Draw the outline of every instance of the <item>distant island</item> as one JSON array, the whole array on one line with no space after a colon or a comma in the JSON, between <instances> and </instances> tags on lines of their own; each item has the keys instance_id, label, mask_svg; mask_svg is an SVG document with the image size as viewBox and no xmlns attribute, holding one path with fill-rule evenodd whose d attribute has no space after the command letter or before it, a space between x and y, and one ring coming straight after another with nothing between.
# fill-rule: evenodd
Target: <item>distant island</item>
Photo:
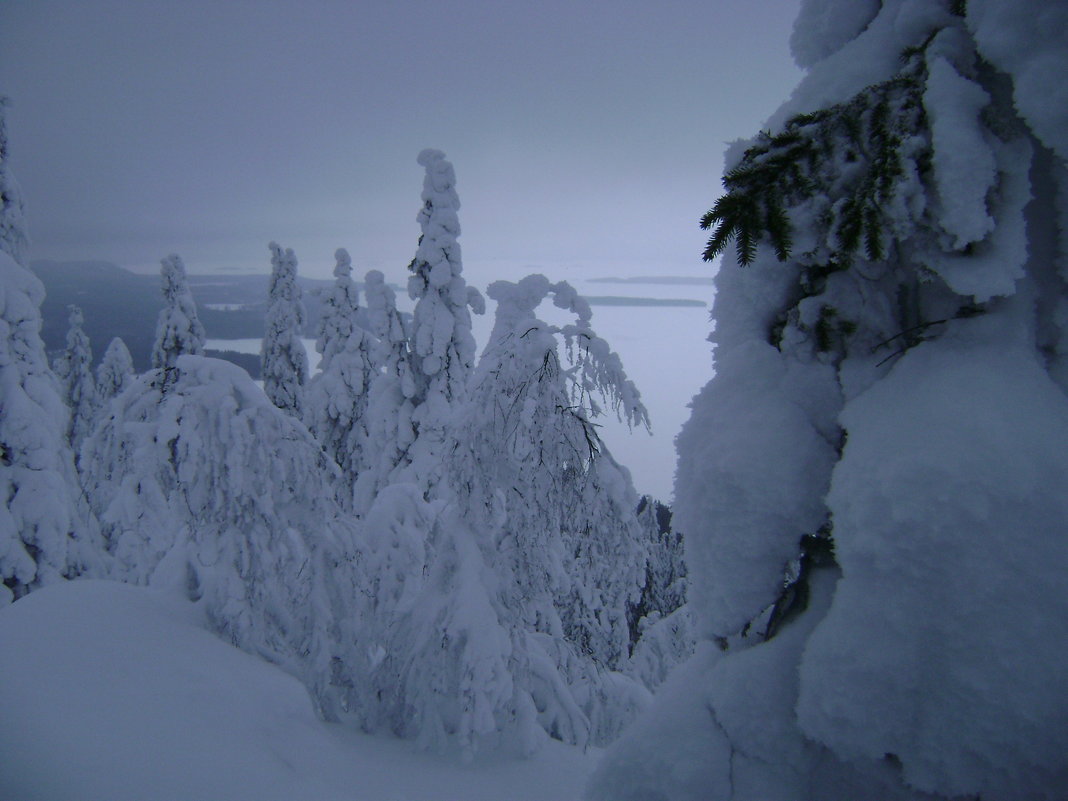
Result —
<instances>
[{"instance_id":1,"label":"distant island","mask_svg":"<svg viewBox=\"0 0 1068 801\"><path fill-rule=\"evenodd\" d=\"M706 302L695 299L684 299L680 298L666 299L639 297L613 296L593 296L583 295L584 299L592 306L630 306L653 307L707 307Z\"/></svg>"},{"instance_id":2,"label":"distant island","mask_svg":"<svg viewBox=\"0 0 1068 801\"><path fill-rule=\"evenodd\" d=\"M159 275L134 273L109 262L97 261L63 262L41 260L31 262L30 267L45 286L46 295L42 308L42 339L51 358L64 347L68 323L68 304L79 304L85 315L84 328L91 341L95 359L100 359L112 337L121 336L130 351L136 370L148 369L157 317L162 304ZM197 304L200 318L211 338L222 339L259 338L263 336L269 276L265 273L233 275L189 275L189 282ZM308 318L305 334L313 337L322 306L317 290L331 285L332 281L299 277ZM245 355L228 352L216 354L238 364L253 373L258 372L257 360Z\"/></svg>"},{"instance_id":3,"label":"distant island","mask_svg":"<svg viewBox=\"0 0 1068 801\"><path fill-rule=\"evenodd\" d=\"M604 277L589 279L589 283L645 284L676 285L688 285L713 286L714 276L646 276L624 277Z\"/></svg>"},{"instance_id":4,"label":"distant island","mask_svg":"<svg viewBox=\"0 0 1068 801\"><path fill-rule=\"evenodd\" d=\"M43 324L41 334L51 358L64 348L68 323L68 304L79 304L85 315L84 328L91 340L94 356L99 360L113 336L121 336L131 353L137 371L148 369L157 316L162 303L158 275L134 273L113 263L101 261L62 262L40 260L29 265L45 285L46 295L42 308ZM262 338L269 276L265 274L189 275L189 281L201 320L210 338L224 340ZM583 296L593 306L640 307L707 307L707 302L698 299L606 296ZM322 305L319 290L332 285L332 281L299 277L308 314L305 336L314 336ZM653 285L711 285L712 279L700 276L652 276L646 277L590 279L600 284ZM222 350L210 354L237 363L255 377L260 373L258 356Z\"/></svg>"}]
</instances>

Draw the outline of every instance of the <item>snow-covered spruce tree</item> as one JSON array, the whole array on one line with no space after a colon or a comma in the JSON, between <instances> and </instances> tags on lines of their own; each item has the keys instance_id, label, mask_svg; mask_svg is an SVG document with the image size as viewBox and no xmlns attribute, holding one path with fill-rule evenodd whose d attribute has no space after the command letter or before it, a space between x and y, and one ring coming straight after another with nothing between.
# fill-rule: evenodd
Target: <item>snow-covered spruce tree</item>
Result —
<instances>
[{"instance_id":1,"label":"snow-covered spruce tree","mask_svg":"<svg viewBox=\"0 0 1068 801\"><path fill-rule=\"evenodd\" d=\"M73 304L69 309L69 327L66 339L66 348L55 360L53 368L60 382L63 398L70 411L70 421L65 433L77 459L77 454L83 440L90 432L95 421L99 402L97 390L91 367L92 363L92 353L89 339L82 327L84 320L82 310Z\"/></svg>"},{"instance_id":2,"label":"snow-covered spruce tree","mask_svg":"<svg viewBox=\"0 0 1068 801\"><path fill-rule=\"evenodd\" d=\"M10 170L8 148L7 119L8 97L0 95L0 250L6 253L18 264L24 264L28 245L24 219L24 207L20 188Z\"/></svg>"},{"instance_id":3,"label":"snow-covered spruce tree","mask_svg":"<svg viewBox=\"0 0 1068 801\"><path fill-rule=\"evenodd\" d=\"M377 370L374 360L375 340L357 321L358 295L356 287L351 278L351 262L347 251L340 249L336 252L335 283L325 298L316 347L321 356L319 370L309 383L305 395L305 420L326 451L337 463L346 479L346 503L352 500L352 488L368 442L366 411L370 386Z\"/></svg>"},{"instance_id":4,"label":"snow-covered spruce tree","mask_svg":"<svg viewBox=\"0 0 1068 801\"><path fill-rule=\"evenodd\" d=\"M414 386L412 420L416 436L405 457L406 464L416 463L412 475L434 472L441 459L441 448L453 409L463 398L475 358L475 343L471 330L470 309L479 314L484 313L484 300L476 288L468 287L463 277L460 245L457 241L460 231L457 212L460 206L453 167L441 151L429 149L420 152L417 161L425 170L422 198L424 204L417 216L421 231L417 253L409 266L408 294L416 302L410 334L411 374Z\"/></svg>"},{"instance_id":5,"label":"snow-covered spruce tree","mask_svg":"<svg viewBox=\"0 0 1068 801\"><path fill-rule=\"evenodd\" d=\"M714 380L694 399L692 417L680 435L675 512L687 546L691 601L705 644L660 695L661 707L610 754L594 779L594 798L708 798L1055 799L1068 784L1068 687L1061 677L1068 608L1060 583L1068 568L1068 382L1066 376L1068 285L1068 105L1050 100L1050 77L1068 75L1068 9L1036 1L810 2L803 3L792 46L809 75L759 138L730 152L724 194L702 222L713 230L707 257L735 242L738 265L724 264L717 279ZM649 749L647 744L684 727L692 735L683 747Z\"/></svg>"},{"instance_id":6,"label":"snow-covered spruce tree","mask_svg":"<svg viewBox=\"0 0 1068 801\"><path fill-rule=\"evenodd\" d=\"M184 354L199 355L204 351L205 331L199 319L194 301L188 285L184 264L176 253L161 260L161 275L164 306L158 317L151 364L153 368L159 370L164 389L170 383L172 370L178 357Z\"/></svg>"},{"instance_id":7,"label":"snow-covered spruce tree","mask_svg":"<svg viewBox=\"0 0 1068 801\"><path fill-rule=\"evenodd\" d=\"M46 583L83 574L99 575L102 570L102 544L78 486L71 449L62 436L70 420L57 379L48 366L40 331L44 288L40 281L20 263L26 244L20 195L9 170L5 122L6 103L0 98L0 582L0 604L7 603Z\"/></svg>"},{"instance_id":8,"label":"snow-covered spruce tree","mask_svg":"<svg viewBox=\"0 0 1068 801\"><path fill-rule=\"evenodd\" d=\"M509 737L494 711L514 695L508 665L508 633L498 623L479 536L457 513L442 478L444 453L455 410L464 397L475 351L468 307L483 311L482 297L463 280L454 169L439 151L425 150L417 160L426 170L419 221L422 231L407 290L417 304L409 327L397 313L393 294L376 272L367 275L368 318L380 344L377 359L383 370L373 382L369 396L367 461L356 486L356 507L366 518L367 574L376 590L363 638L380 657L361 689L366 728L387 728L403 736L418 737L425 746L442 746L452 739L469 755L485 741Z\"/></svg>"},{"instance_id":9,"label":"snow-covered spruce tree","mask_svg":"<svg viewBox=\"0 0 1068 801\"><path fill-rule=\"evenodd\" d=\"M308 377L307 355L300 337L306 318L301 289L296 280L297 260L292 249L283 250L273 241L270 245L272 270L270 278L268 308L265 320L265 332L261 354L264 390L268 397L279 408L299 418L303 411L304 386Z\"/></svg>"},{"instance_id":10,"label":"snow-covered spruce tree","mask_svg":"<svg viewBox=\"0 0 1068 801\"><path fill-rule=\"evenodd\" d=\"M100 403L105 404L118 395L131 383L135 374L132 358L127 347L121 338L116 337L111 340L97 369L96 376L96 386Z\"/></svg>"},{"instance_id":11,"label":"snow-covered spruce tree","mask_svg":"<svg viewBox=\"0 0 1068 801\"><path fill-rule=\"evenodd\" d=\"M632 643L637 641L637 631L643 618L647 616L661 617L671 614L686 602L686 571L681 533L674 530L671 524L672 513L669 507L647 494L640 499L636 512L647 551L646 576L640 598L628 612Z\"/></svg>"},{"instance_id":12,"label":"snow-covered spruce tree","mask_svg":"<svg viewBox=\"0 0 1068 801\"><path fill-rule=\"evenodd\" d=\"M441 479L428 503L419 484L397 482L380 495L365 523L379 583L371 618L380 624L370 640L380 646L381 659L368 686L378 700L381 725L431 743L455 737L466 750L502 741L527 752L548 735L573 743L603 742L613 736L645 698L645 691L633 681L607 671L627 653L626 601L637 596L643 564L629 480L603 451L592 424L590 393L603 396L633 423L646 420L636 392L622 373L617 359L588 328L589 308L566 284L551 285L543 276L533 276L517 285L499 281L489 289L499 306L492 342L477 369L470 393L448 433ZM579 322L561 329L538 321L532 311L548 295L577 314ZM561 365L557 334L585 338L571 366ZM607 564L591 565L595 553Z\"/></svg>"},{"instance_id":13,"label":"snow-covered spruce tree","mask_svg":"<svg viewBox=\"0 0 1068 801\"><path fill-rule=\"evenodd\" d=\"M118 577L130 582L177 589L202 607L215 630L241 648L275 662L305 682L326 717L337 716L353 683L354 621L360 619L355 526L334 499L340 472L299 420L273 406L243 370L222 360L184 355L175 360L167 392L162 392L158 369L140 377L110 405L110 412L83 447L84 480L116 558Z\"/></svg>"},{"instance_id":14,"label":"snow-covered spruce tree","mask_svg":"<svg viewBox=\"0 0 1068 801\"><path fill-rule=\"evenodd\" d=\"M695 646L692 615L686 604L686 570L681 533L672 529L670 508L650 496L643 496L638 504L637 514L646 549L646 568L644 586L636 603L627 607L632 649L622 671L637 678L651 690L659 687L675 667L691 656Z\"/></svg>"},{"instance_id":15,"label":"snow-covered spruce tree","mask_svg":"<svg viewBox=\"0 0 1068 801\"><path fill-rule=\"evenodd\" d=\"M359 638L372 655L371 668L355 686L365 728L389 730L396 735L416 739L422 747L442 750L455 744L466 757L487 746L534 750L536 742L532 741L535 713L528 694L521 692L514 683L512 648L507 627L503 625L493 574L487 568L481 537L446 500L425 500L422 486L411 482L395 482L382 490L364 521L370 603Z\"/></svg>"},{"instance_id":16,"label":"snow-covered spruce tree","mask_svg":"<svg viewBox=\"0 0 1068 801\"><path fill-rule=\"evenodd\" d=\"M398 468L404 464L407 451L415 436L411 419L415 389L407 327L396 307L395 292L386 283L380 270L367 271L364 282L368 325L377 341L371 358L376 367L367 390L367 404L364 411L367 442L360 455L354 492L355 509L361 516L368 511L381 489L388 485Z\"/></svg>"}]
</instances>

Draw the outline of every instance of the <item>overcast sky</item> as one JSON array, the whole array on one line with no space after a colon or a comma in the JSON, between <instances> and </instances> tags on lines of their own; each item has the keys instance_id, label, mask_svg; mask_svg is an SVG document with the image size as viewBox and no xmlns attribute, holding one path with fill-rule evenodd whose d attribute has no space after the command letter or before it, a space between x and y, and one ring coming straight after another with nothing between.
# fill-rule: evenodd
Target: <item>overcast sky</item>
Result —
<instances>
[{"instance_id":1,"label":"overcast sky","mask_svg":"<svg viewBox=\"0 0 1068 801\"><path fill-rule=\"evenodd\" d=\"M798 80L786 46L798 0L665 0L381 2L240 2L233 0L4 0L0 5L0 94L9 95L10 162L26 197L33 258L110 260L131 268L156 269L159 258L175 250L194 272L268 271L268 240L295 248L305 274L327 277L335 247L348 247L358 268L378 267L399 279L415 248L422 171L414 159L425 146L443 149L457 168L463 244L467 264L564 265L592 261L618 263L622 272L699 273L703 234L695 223L715 198L725 141L754 134Z\"/></svg>"}]
</instances>

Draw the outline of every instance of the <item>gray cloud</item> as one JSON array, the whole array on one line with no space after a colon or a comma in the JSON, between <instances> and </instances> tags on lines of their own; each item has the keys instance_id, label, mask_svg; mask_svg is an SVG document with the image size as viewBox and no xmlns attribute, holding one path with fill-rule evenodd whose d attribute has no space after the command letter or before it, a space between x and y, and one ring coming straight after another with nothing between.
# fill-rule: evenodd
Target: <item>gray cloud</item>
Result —
<instances>
[{"instance_id":1,"label":"gray cloud","mask_svg":"<svg viewBox=\"0 0 1068 801\"><path fill-rule=\"evenodd\" d=\"M798 78L785 45L798 0L738 2L420 2L169 2L114 0L7 0L0 9L0 91L11 96L12 162L28 200L34 258L108 258L131 266L150 265L171 250L180 251L193 270L267 269L266 241L277 238L325 276L334 247L347 246L358 265L403 268L413 252L421 174L414 155L427 145L444 149L457 167L467 259L552 262L597 259L698 265L703 236L695 222L715 197L724 141L753 133Z\"/></svg>"}]
</instances>

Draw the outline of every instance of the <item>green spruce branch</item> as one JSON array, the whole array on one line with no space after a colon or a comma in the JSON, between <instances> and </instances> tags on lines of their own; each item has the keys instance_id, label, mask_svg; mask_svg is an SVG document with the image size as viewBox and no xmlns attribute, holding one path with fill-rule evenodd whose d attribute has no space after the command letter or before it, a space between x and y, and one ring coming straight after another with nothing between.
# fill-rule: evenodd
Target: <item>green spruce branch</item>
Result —
<instances>
[{"instance_id":1,"label":"green spruce branch","mask_svg":"<svg viewBox=\"0 0 1068 801\"><path fill-rule=\"evenodd\" d=\"M738 263L745 267L754 261L759 243L769 243L780 262L789 260L793 246L793 231L788 210L818 196L837 199L820 219L820 240L835 243L829 260L847 266L861 248L869 261L886 258L887 204L892 200L906 169L903 147L908 139L927 128L921 99L925 76L924 47L909 56L903 70L891 80L868 87L846 102L824 110L791 118L780 134L761 133L739 163L722 178L726 192L700 220L701 228L712 231L702 258L710 262L734 243Z\"/></svg>"}]
</instances>

